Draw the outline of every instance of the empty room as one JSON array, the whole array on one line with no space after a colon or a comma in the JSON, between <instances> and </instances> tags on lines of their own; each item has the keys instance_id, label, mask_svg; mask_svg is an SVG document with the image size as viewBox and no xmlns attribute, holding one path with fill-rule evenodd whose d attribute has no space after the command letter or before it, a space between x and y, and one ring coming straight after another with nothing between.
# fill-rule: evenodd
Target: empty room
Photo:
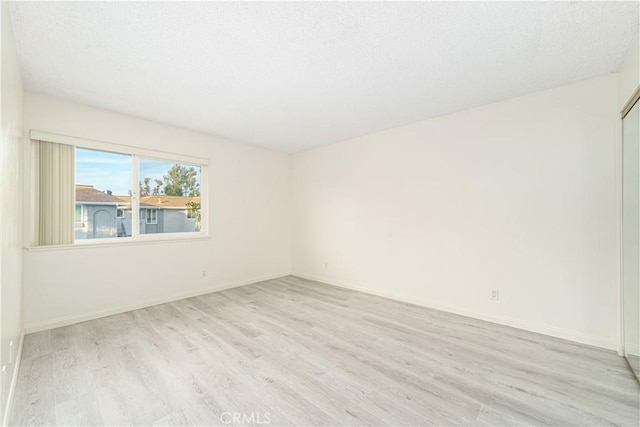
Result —
<instances>
[{"instance_id":1,"label":"empty room","mask_svg":"<svg viewBox=\"0 0 640 427\"><path fill-rule=\"evenodd\" d=\"M640 426L640 2L557 1L553 2L131 2L1 1L0 291L1 426Z\"/></svg>"}]
</instances>

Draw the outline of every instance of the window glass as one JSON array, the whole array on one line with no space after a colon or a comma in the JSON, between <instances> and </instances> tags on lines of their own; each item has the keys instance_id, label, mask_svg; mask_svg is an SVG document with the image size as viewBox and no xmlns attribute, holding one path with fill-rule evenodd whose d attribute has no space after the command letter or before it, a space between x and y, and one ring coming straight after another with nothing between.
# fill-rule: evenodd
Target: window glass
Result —
<instances>
[{"instance_id":1,"label":"window glass","mask_svg":"<svg viewBox=\"0 0 640 427\"><path fill-rule=\"evenodd\" d=\"M141 157L139 161L139 174L140 208L147 211L145 219L140 225L140 234L173 233L196 232L200 231L201 173L200 166L156 160Z\"/></svg>"},{"instance_id":2,"label":"window glass","mask_svg":"<svg viewBox=\"0 0 640 427\"><path fill-rule=\"evenodd\" d=\"M130 155L121 154L80 148L76 148L75 198L76 202L75 217L75 240L105 238L130 237L132 233L131 222L131 194L132 172L132 159Z\"/></svg>"},{"instance_id":3,"label":"window glass","mask_svg":"<svg viewBox=\"0 0 640 427\"><path fill-rule=\"evenodd\" d=\"M147 209L146 212L147 212L146 221L147 224L157 224L157 209Z\"/></svg>"},{"instance_id":4,"label":"window glass","mask_svg":"<svg viewBox=\"0 0 640 427\"><path fill-rule=\"evenodd\" d=\"M189 237L196 238L203 234L201 202L201 178L205 166L168 160L163 161L141 156L124 146L95 142L87 142L91 149L43 140L33 140L32 145L35 154L33 159L35 188L34 196L38 202L34 218L32 244L36 246L52 246L69 245L95 239L103 239L101 243L107 243L113 239L133 240L144 234L167 234L189 233ZM146 151L150 156L167 154ZM195 163L202 159L192 158ZM176 155L184 160L190 158Z\"/></svg>"}]
</instances>

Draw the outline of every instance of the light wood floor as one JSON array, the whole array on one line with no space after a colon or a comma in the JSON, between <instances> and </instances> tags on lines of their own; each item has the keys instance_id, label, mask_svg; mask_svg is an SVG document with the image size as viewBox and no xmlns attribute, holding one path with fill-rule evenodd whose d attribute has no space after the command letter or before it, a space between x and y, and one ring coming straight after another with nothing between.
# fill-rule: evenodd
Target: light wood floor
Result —
<instances>
[{"instance_id":1,"label":"light wood floor","mask_svg":"<svg viewBox=\"0 0 640 427\"><path fill-rule=\"evenodd\" d=\"M625 361L612 352L447 313L406 304L293 277L287 277L161 305L26 336L10 425L228 425L236 412L241 424L309 425L639 425L639 387Z\"/></svg>"}]
</instances>

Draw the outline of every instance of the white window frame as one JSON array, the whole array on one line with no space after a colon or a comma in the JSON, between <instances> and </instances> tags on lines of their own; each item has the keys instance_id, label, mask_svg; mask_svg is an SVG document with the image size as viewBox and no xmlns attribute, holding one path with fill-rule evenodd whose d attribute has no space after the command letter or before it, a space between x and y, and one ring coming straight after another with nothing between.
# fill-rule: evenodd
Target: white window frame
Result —
<instances>
[{"instance_id":1,"label":"white window frame","mask_svg":"<svg viewBox=\"0 0 640 427\"><path fill-rule=\"evenodd\" d=\"M156 208L146 208L146 224L149 225L157 225L158 215L158 209ZM148 217L152 217L151 219Z\"/></svg>"},{"instance_id":2,"label":"white window frame","mask_svg":"<svg viewBox=\"0 0 640 427\"><path fill-rule=\"evenodd\" d=\"M209 238L208 227L208 167L210 163L209 159L125 145L49 133L31 129L30 136L31 141L44 141L70 145L80 148L109 152L117 154L130 155L132 159L132 218L139 218L141 211L139 196L139 161L141 157L148 159L191 165L200 168L201 230L194 232L140 234L140 221L132 221L132 236L95 239L76 239L72 245L40 246L35 246L35 228L32 220L27 249L32 250L50 250L58 248L68 249L78 247L108 245L124 245L140 243L148 243L165 241L200 240ZM31 200L35 201L35 186L31 185ZM32 201L32 211L35 212L35 203ZM32 167L33 173L35 175L35 167Z\"/></svg>"}]
</instances>

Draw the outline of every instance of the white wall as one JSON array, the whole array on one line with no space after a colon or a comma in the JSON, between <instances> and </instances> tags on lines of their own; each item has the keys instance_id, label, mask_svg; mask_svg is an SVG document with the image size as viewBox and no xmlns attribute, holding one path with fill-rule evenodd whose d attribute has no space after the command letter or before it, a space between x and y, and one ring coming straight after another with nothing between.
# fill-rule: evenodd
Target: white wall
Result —
<instances>
[{"instance_id":1,"label":"white wall","mask_svg":"<svg viewBox=\"0 0 640 427\"><path fill-rule=\"evenodd\" d=\"M294 274L591 344L613 349L619 347L618 276L619 246L616 176L617 100L617 78L614 74L373 134L294 155L292 178L293 221L292 240ZM500 301L490 301L491 290L500 290Z\"/></svg>"},{"instance_id":2,"label":"white wall","mask_svg":"<svg viewBox=\"0 0 640 427\"><path fill-rule=\"evenodd\" d=\"M619 110L621 110L633 94L640 84L640 43L639 36L640 32L637 31L631 41L624 57L621 63L618 75L618 104Z\"/></svg>"},{"instance_id":3,"label":"white wall","mask_svg":"<svg viewBox=\"0 0 640 427\"><path fill-rule=\"evenodd\" d=\"M640 87L640 32L637 30L634 36L630 43L623 59L621 62L618 77L618 109L622 110L638 88ZM626 354L640 354L638 347L638 338L637 329L638 325L634 325L636 326L632 332L625 330L625 339L623 342ZM634 315L628 312L624 312L623 322L626 329L630 326L629 319L637 320ZM626 128L627 137L634 138L634 131L636 131L635 137L637 138L637 129L630 129ZM629 298L629 289L634 289L626 285L625 300L627 308L628 302L634 298ZM622 159L622 137L619 146L620 153L619 158ZM633 118L628 119L633 123ZM637 298L637 289L635 289L636 296ZM632 143L630 147L635 147ZM637 309L635 314L637 317ZM619 177L622 178L622 173ZM625 322L624 317L627 317Z\"/></svg>"},{"instance_id":4,"label":"white wall","mask_svg":"<svg viewBox=\"0 0 640 427\"><path fill-rule=\"evenodd\" d=\"M290 178L290 156L285 154L77 104L55 98L27 93L25 97L25 128L194 156L209 158L209 217L210 240L103 247L81 247L65 250L32 250L25 253L25 323L28 331L50 327L100 315L235 285L288 274L291 269L290 227L291 223ZM208 272L202 279L202 269Z\"/></svg>"},{"instance_id":5,"label":"white wall","mask_svg":"<svg viewBox=\"0 0 640 427\"><path fill-rule=\"evenodd\" d=\"M4 419L11 391L17 371L17 361L23 328L22 275L22 220L23 216L22 205L23 142L22 138L23 116L23 91L9 11L7 3L2 1L1 10L2 65L1 70L1 104L2 108L1 123L2 132L0 150L0 262L1 342L0 357L2 366L7 368L2 377L0 408L0 421Z\"/></svg>"}]
</instances>

